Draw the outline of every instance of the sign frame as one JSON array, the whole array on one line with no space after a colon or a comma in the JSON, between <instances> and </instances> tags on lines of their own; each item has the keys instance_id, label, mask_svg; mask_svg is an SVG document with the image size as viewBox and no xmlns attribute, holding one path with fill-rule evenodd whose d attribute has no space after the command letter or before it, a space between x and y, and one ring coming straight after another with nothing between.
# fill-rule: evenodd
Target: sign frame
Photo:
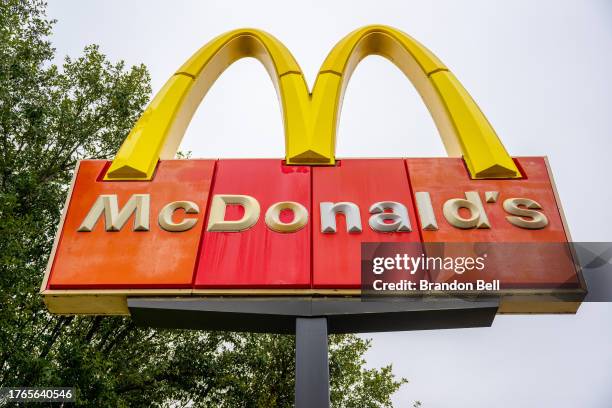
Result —
<instances>
[{"instance_id":1,"label":"sign frame","mask_svg":"<svg viewBox=\"0 0 612 408\"><path fill-rule=\"evenodd\" d=\"M50 312L63 315L130 315L128 300L133 298L174 297L196 298L223 297L244 297L265 298L270 296L281 297L320 297L341 298L346 297L357 298L361 296L361 289L326 289L322 288L298 289L193 289L88 289L60 290L47 288L52 266L54 262L58 244L80 164L78 162L67 196L40 291ZM575 261L580 287L569 289L513 289L500 291L499 314L536 314L576 313L587 292L586 283L578 263ZM543 157L545 162L568 243L572 241L547 157ZM444 294L432 292L431 296L441 296Z\"/></svg>"}]
</instances>

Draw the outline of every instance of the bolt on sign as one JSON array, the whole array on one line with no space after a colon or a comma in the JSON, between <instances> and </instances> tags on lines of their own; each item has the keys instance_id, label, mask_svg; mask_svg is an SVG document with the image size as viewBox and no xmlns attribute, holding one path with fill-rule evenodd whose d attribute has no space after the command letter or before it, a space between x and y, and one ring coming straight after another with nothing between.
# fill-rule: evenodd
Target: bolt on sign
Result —
<instances>
[{"instance_id":1,"label":"bolt on sign","mask_svg":"<svg viewBox=\"0 0 612 408\"><path fill-rule=\"evenodd\" d=\"M133 296L232 296L281 295L360 296L361 280L361 247L363 243L566 243L570 241L546 157L511 157L479 108L451 71L430 51L403 32L384 26L369 26L350 33L334 47L320 69L313 90L309 91L301 69L287 48L273 36L255 29L240 29L219 36L197 51L167 82L145 110L112 161L85 160L78 163L41 291L50 312L64 314L129 314L126 299ZM399 67L415 86L432 114L448 153L449 158L395 158L339 159L335 158L336 130L343 93L355 68L364 57L374 54L383 56ZM197 106L217 78L230 64L243 57L255 57L265 66L277 90L283 113L286 155L284 159L231 159L173 160L180 140ZM500 272L501 312L575 312L587 291L577 267L551 267L546 256L528 250L514 258L528 259L534 267L526 274L508 257L505 265L495 265Z\"/></svg>"}]
</instances>

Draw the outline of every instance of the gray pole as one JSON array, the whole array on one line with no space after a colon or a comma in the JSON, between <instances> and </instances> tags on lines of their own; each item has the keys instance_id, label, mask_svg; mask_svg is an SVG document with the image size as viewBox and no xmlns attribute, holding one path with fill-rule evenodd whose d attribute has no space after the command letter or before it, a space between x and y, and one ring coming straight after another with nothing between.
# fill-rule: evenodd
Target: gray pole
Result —
<instances>
[{"instance_id":1,"label":"gray pole","mask_svg":"<svg viewBox=\"0 0 612 408\"><path fill-rule=\"evenodd\" d=\"M327 320L324 316L319 318L296 318L295 390L295 408L329 408L330 404L328 352L328 335Z\"/></svg>"},{"instance_id":2,"label":"gray pole","mask_svg":"<svg viewBox=\"0 0 612 408\"><path fill-rule=\"evenodd\" d=\"M328 348L328 333L359 333L471 327L491 327L499 306L499 299L435 299L400 302L364 302L357 298L285 298L281 297L267 298L246 298L234 297L175 299L177 298L128 298L128 305L132 319L138 326L147 327L230 331L244 331L258 333L296 334L295 408L330 408Z\"/></svg>"}]
</instances>

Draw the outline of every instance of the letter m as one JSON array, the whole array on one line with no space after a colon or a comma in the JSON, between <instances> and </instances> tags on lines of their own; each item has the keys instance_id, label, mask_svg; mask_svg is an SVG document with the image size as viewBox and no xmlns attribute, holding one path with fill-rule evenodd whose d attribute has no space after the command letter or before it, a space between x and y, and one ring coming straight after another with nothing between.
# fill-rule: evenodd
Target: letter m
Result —
<instances>
[{"instance_id":1,"label":"letter m","mask_svg":"<svg viewBox=\"0 0 612 408\"><path fill-rule=\"evenodd\" d=\"M91 232L94 228L99 218L104 214L105 226L105 231L120 231L132 214L135 213L133 228L134 231L149 231L150 194L136 194L132 195L123 208L119 209L118 204L117 195L100 195L93 205L78 229L79 232Z\"/></svg>"}]
</instances>

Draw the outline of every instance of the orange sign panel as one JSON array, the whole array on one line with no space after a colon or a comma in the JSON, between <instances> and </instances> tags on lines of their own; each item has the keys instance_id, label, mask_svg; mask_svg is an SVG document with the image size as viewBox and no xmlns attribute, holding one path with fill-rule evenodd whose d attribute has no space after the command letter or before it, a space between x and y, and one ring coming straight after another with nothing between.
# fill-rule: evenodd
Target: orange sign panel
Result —
<instances>
[{"instance_id":1,"label":"orange sign panel","mask_svg":"<svg viewBox=\"0 0 612 408\"><path fill-rule=\"evenodd\" d=\"M474 180L470 178L461 159L455 158L424 159L412 158L406 159L408 173L413 191L416 195L425 193L429 195L437 228L422 228L423 243L480 243L480 252L488 252L487 264L492 266L484 270L465 273L460 275L449 271L431 277L438 281L454 280L471 281L482 279L489 281L496 279L500 281L502 289L517 288L555 288L579 286L578 275L567 246L554 244L569 242L544 157L522 157L514 159L525 176L520 179L498 180ZM486 219L479 225L469 228L459 228L447 221L448 214L444 213L445 203L457 199L476 203L475 212L481 212ZM517 209L532 211L531 215L545 217L545 225L528 225L536 221L526 213L521 217L513 214ZM453 249L464 253L469 245L448 245L445 255L452 256ZM468 209L462 208L458 215L463 218L472 215ZM521 199L533 202L531 210ZM434 245L429 248L441 248Z\"/></svg>"},{"instance_id":2,"label":"orange sign panel","mask_svg":"<svg viewBox=\"0 0 612 408\"><path fill-rule=\"evenodd\" d=\"M201 215L196 225L187 231L180 232L166 231L160 227L158 216L165 205L172 202L188 200L198 205L201 213L206 207L215 164L214 160L198 160L180 161L160 161L152 181L118 182L102 180L109 163L105 161L82 161L77 171L72 194L57 247L49 281L49 289L150 288L187 288L191 286L202 229ZM94 227L89 231L78 231L101 195L116 196L117 210L126 208L128 201L135 195L149 196L149 204L140 202L141 210L146 212L145 228L135 228L133 224L138 221L134 210L119 231L111 231L103 214L96 218ZM173 218L191 218L199 214L187 214L181 209L172 214Z\"/></svg>"}]
</instances>

